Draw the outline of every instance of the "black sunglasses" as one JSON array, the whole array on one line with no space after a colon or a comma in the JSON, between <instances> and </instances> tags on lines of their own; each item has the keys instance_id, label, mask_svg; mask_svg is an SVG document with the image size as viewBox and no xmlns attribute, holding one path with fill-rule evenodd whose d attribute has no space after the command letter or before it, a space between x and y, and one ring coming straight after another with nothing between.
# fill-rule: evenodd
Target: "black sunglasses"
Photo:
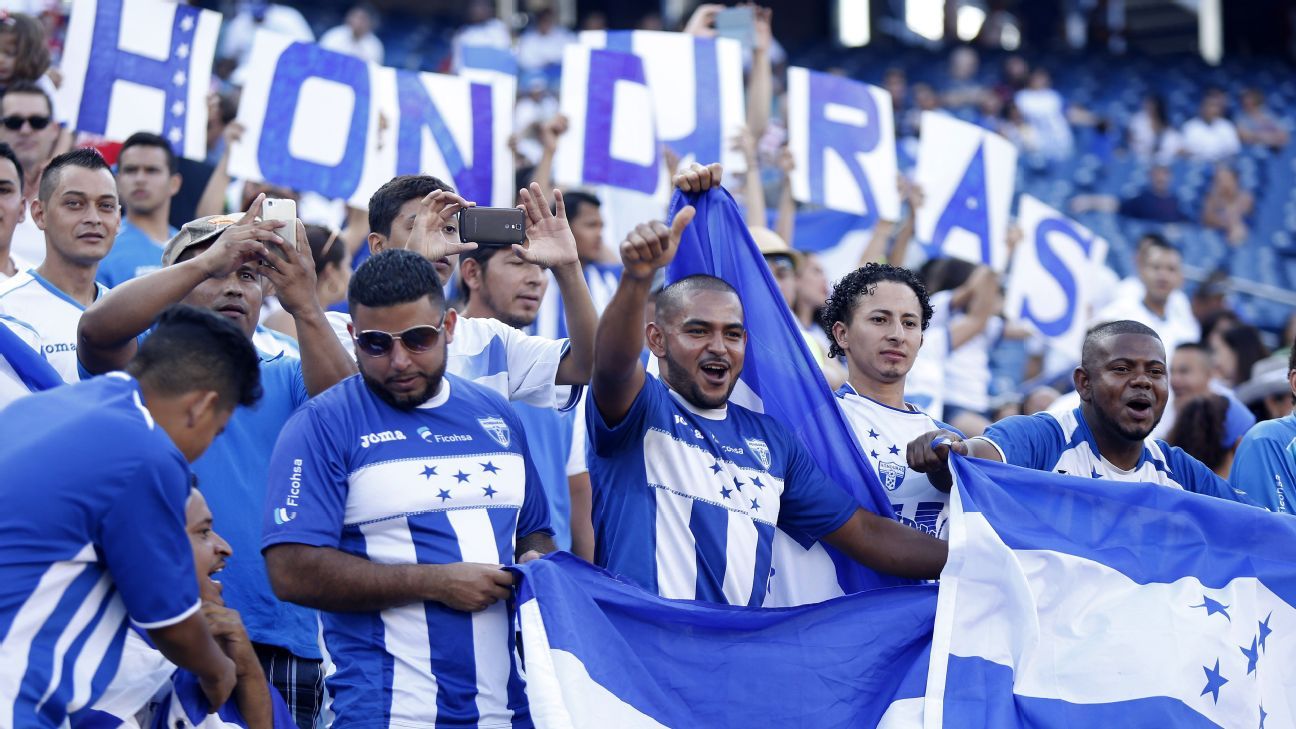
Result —
<instances>
[{"instance_id":1,"label":"black sunglasses","mask_svg":"<svg viewBox=\"0 0 1296 729\"><path fill-rule=\"evenodd\" d=\"M51 121L51 117L47 116L27 116L11 115L3 117L2 122L7 129L15 131L19 130L23 127L24 123L30 124L32 129L38 131L47 127Z\"/></svg>"},{"instance_id":2,"label":"black sunglasses","mask_svg":"<svg viewBox=\"0 0 1296 729\"><path fill-rule=\"evenodd\" d=\"M353 338L359 350L368 356L379 357L390 354L398 339L409 353L420 354L429 351L436 343L443 329L444 315L439 325L418 325L400 332L392 333L379 330L367 330L357 333Z\"/></svg>"}]
</instances>

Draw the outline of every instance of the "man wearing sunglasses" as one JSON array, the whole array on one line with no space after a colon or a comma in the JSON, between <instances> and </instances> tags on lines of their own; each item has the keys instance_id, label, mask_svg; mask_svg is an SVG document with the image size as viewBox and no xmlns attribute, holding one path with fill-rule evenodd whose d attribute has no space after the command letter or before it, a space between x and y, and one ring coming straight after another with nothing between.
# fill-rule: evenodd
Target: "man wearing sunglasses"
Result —
<instances>
[{"instance_id":1,"label":"man wearing sunglasses","mask_svg":"<svg viewBox=\"0 0 1296 729\"><path fill-rule=\"evenodd\" d=\"M60 140L61 128L53 119L51 100L45 91L31 82L21 81L8 86L0 100L0 141L9 144L15 152L25 173L23 188L28 204L35 198L40 178L47 162L54 157ZM29 211L26 220L15 229L12 251L33 265L39 264L45 257L45 237L35 224Z\"/></svg>"},{"instance_id":2,"label":"man wearing sunglasses","mask_svg":"<svg viewBox=\"0 0 1296 729\"><path fill-rule=\"evenodd\" d=\"M285 427L272 458L262 543L272 585L282 598L321 610L324 640L336 669L327 677L337 726L531 726L507 607L513 579L502 567L554 550L547 506L519 419L506 400L492 390L447 372L450 347L463 320L446 304L434 264L409 250L380 252L360 267L349 285L350 331L361 372L302 407Z\"/></svg>"},{"instance_id":3,"label":"man wearing sunglasses","mask_svg":"<svg viewBox=\"0 0 1296 729\"><path fill-rule=\"evenodd\" d=\"M262 194L242 216L211 216L186 223L161 255L164 268L126 282L102 298L86 312L79 333L79 360L92 374L118 369L136 352L136 338L145 332L156 312L177 301L208 308L234 322L251 341L255 331L266 286L271 283L286 311L293 316L300 342L300 359L262 354L260 364L265 397L255 408L237 408L222 438L192 467L207 488L209 506L236 554L245 555L231 561L224 580L226 601L240 612L270 680L280 690L303 729L313 725L322 697L316 614L312 611L277 600L270 587L259 555L260 521L252 505L264 502L271 450L285 422L303 402L355 372L354 362L334 336L316 297L314 266L301 221L296 221L298 247L288 246L276 231L285 223L260 220Z\"/></svg>"}]
</instances>

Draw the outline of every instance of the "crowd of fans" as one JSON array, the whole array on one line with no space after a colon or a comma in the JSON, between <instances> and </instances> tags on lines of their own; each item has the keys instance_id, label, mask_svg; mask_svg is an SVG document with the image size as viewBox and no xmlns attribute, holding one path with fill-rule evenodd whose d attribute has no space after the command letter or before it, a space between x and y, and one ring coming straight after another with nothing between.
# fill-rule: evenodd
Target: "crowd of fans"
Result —
<instances>
[{"instance_id":1,"label":"crowd of fans","mask_svg":"<svg viewBox=\"0 0 1296 729\"><path fill-rule=\"evenodd\" d=\"M53 101L62 15L0 13L0 336L0 467L8 472L0 533L25 535L22 546L0 541L0 619L19 613L44 569L93 544L137 628L105 651L133 668L93 681L93 696L45 673L0 686L0 708L52 726L157 711L165 693L143 679L187 670L213 705L226 700L247 726L314 725L321 720L326 664L337 717L442 715L467 726L526 715L504 602L512 577L497 567L565 548L665 596L761 606L774 525L802 532L881 572L932 580L943 565L949 451L1046 470L1163 484L1290 513L1296 382L1296 314L1282 331L1263 331L1233 311L1225 275L1187 286L1183 251L1155 230L1135 242L1133 276L1104 269L1082 349L1065 350L1004 316L1003 277L987 267L955 259L927 259L911 241L924 192L910 181L923 111L945 110L1005 136L1037 174L1082 154L1076 132L1114 123L1054 89L1048 68L1012 54L990 83L972 47L954 48L943 80L911 83L900 66L876 78L892 96L905 215L877 223L856 266L832 271L799 240L785 125L784 52L770 11L757 8L754 40L746 55L748 125L734 141L747 169L667 163L685 193L730 188L799 328L894 505L894 522L858 509L776 422L729 402L747 347L743 303L723 280L695 276L665 287L661 276L694 212L639 226L610 246L597 190L555 190L549 170L566 124L556 103L563 47L576 37L546 5L517 29L481 0L469 1L442 66L456 72L472 48L511 50L520 68L512 147L528 238L524 247L476 247L458 242L454 213L470 204L442 180L418 174L393 178L363 208L228 175L242 79L255 28L315 41L309 20L292 6L246 1L228 9L210 98L207 159L180 160L164 138L142 131L120 141L76 136ZM1284 149L1291 126L1251 87L1235 98L1211 88L1194 117L1172 125L1163 99L1150 95L1120 134L1116 152L1149 166L1147 187L1131 196L1075 195L1069 209L1215 229L1233 246L1249 242L1256 197L1230 164L1245 148ZM323 47L383 64L380 14L361 4L317 38ZM1185 207L1171 178L1178 159L1215 165L1201 204ZM436 656L407 644L410 630L483 635ZM296 199L301 220L288 225L259 217L266 197ZM44 510L85 532L42 535L25 517ZM742 537L698 515L703 503L745 518ZM710 37L718 5L701 5L681 30ZM97 502L50 510L92 482ZM175 564L179 533L189 534L195 568ZM382 654L415 662L394 680ZM1000 384L1012 350L1030 355ZM74 458L59 443L87 444ZM606 25L592 13L581 29Z\"/></svg>"}]
</instances>

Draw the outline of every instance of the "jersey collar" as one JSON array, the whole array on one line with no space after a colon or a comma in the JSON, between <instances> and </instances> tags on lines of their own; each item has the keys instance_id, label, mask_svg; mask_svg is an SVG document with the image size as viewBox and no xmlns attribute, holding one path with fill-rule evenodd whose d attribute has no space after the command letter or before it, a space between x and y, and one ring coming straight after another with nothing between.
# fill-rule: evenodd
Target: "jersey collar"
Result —
<instances>
[{"instance_id":1,"label":"jersey collar","mask_svg":"<svg viewBox=\"0 0 1296 729\"><path fill-rule=\"evenodd\" d=\"M433 396L424 402L415 407L418 409L434 409L442 405L447 402L450 396L451 384L449 378L443 376L436 392Z\"/></svg>"},{"instance_id":2,"label":"jersey collar","mask_svg":"<svg viewBox=\"0 0 1296 729\"><path fill-rule=\"evenodd\" d=\"M1074 409L1077 427L1067 448L1074 447L1083 441L1088 444L1091 451L1100 458L1105 465L1117 472L1127 474L1137 473L1150 460L1158 470L1167 470L1163 465L1154 459L1148 445L1150 438L1144 439L1143 446L1138 461L1133 468L1127 470L1117 467L1102 454L1080 407Z\"/></svg>"},{"instance_id":3,"label":"jersey collar","mask_svg":"<svg viewBox=\"0 0 1296 729\"><path fill-rule=\"evenodd\" d=\"M716 421L723 421L727 416L727 404L715 409L710 409L700 408L690 402L674 390L663 380L670 395L683 407L690 412L700 417Z\"/></svg>"}]
</instances>

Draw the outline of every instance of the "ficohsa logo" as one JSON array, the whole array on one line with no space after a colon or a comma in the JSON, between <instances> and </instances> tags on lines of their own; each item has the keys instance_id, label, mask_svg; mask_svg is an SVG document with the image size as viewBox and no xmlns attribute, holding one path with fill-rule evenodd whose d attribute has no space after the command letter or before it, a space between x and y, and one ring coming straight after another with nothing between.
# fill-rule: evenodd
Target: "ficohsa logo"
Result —
<instances>
[{"instance_id":1,"label":"ficohsa logo","mask_svg":"<svg viewBox=\"0 0 1296 729\"><path fill-rule=\"evenodd\" d=\"M276 524L284 524L295 518L296 512L290 512L285 508L280 507L274 513L274 517Z\"/></svg>"}]
</instances>

